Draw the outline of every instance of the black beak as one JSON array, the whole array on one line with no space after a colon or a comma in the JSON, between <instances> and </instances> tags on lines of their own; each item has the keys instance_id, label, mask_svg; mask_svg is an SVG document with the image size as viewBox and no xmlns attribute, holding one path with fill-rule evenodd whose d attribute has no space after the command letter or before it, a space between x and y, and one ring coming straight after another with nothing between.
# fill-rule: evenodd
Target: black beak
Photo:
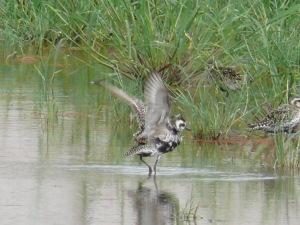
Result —
<instances>
[{"instance_id":1,"label":"black beak","mask_svg":"<svg viewBox=\"0 0 300 225\"><path fill-rule=\"evenodd\" d=\"M192 130L186 127L185 130L190 131Z\"/></svg>"}]
</instances>

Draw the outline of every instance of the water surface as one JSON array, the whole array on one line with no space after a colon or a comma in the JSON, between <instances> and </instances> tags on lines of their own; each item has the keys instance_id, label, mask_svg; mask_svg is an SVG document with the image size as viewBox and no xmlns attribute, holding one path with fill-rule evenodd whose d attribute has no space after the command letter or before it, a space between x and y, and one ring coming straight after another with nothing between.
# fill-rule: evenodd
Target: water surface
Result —
<instances>
[{"instance_id":1,"label":"water surface","mask_svg":"<svg viewBox=\"0 0 300 225\"><path fill-rule=\"evenodd\" d=\"M277 171L267 164L266 155L271 154L272 146L263 147L267 151L261 156L262 145L255 144L251 139L245 142L227 143L193 142L190 134L186 133L184 142L174 152L164 155L159 162L156 178L147 176L147 168L135 157L125 158L121 155L132 146L132 133L136 132L136 127L131 125L126 121L119 121L111 112L111 103L113 99L102 90L88 83L99 76L99 71L90 71L69 55L67 64L62 60L69 53L65 52L60 65L47 65L48 71L60 71L56 76L53 84L49 85L39 74L36 68L45 69L43 62L47 57L28 63L13 60L7 63L2 63L0 70L1 85L0 90L0 208L1 224L145 224L287 224L299 224L300 216L300 177L298 173Z\"/></svg>"}]
</instances>

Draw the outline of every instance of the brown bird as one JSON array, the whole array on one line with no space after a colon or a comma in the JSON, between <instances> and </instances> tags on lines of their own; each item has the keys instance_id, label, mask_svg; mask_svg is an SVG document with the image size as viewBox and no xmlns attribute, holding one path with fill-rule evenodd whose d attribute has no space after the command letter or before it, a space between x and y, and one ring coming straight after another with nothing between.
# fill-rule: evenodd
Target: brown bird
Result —
<instances>
[{"instance_id":1,"label":"brown bird","mask_svg":"<svg viewBox=\"0 0 300 225\"><path fill-rule=\"evenodd\" d=\"M243 81L242 77L239 73L239 69L236 67L225 67L215 66L211 68L210 73L212 77L218 85L219 89L224 92L228 93L228 90L234 91L240 89L242 85Z\"/></svg>"},{"instance_id":2,"label":"brown bird","mask_svg":"<svg viewBox=\"0 0 300 225\"><path fill-rule=\"evenodd\" d=\"M269 133L286 132L286 133L294 130L299 123L300 121L300 99L299 97L295 97L291 100L290 104L285 104L281 105L276 109L267 114L263 119L254 124L249 125L249 128L251 128L251 130L262 130Z\"/></svg>"}]
</instances>

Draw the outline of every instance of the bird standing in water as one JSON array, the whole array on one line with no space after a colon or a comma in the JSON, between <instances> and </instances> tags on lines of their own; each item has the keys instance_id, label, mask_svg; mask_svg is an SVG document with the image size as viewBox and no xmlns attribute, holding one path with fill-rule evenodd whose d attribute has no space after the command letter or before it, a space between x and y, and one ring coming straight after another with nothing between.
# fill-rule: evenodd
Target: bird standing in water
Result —
<instances>
[{"instance_id":1,"label":"bird standing in water","mask_svg":"<svg viewBox=\"0 0 300 225\"><path fill-rule=\"evenodd\" d=\"M290 104L285 104L281 105L276 109L267 114L263 119L254 124L249 125L250 130L262 130L268 133L274 133L283 132L287 133L294 130L296 128L300 121L300 97L295 97L291 100Z\"/></svg>"},{"instance_id":2,"label":"bird standing in water","mask_svg":"<svg viewBox=\"0 0 300 225\"><path fill-rule=\"evenodd\" d=\"M140 130L134 134L134 138L137 144L124 154L124 156L138 155L140 159L149 169L149 177L153 171L156 175L156 166L158 161L162 154L164 154L173 150L183 141L182 131L186 129L186 123L184 119L181 115L171 116L171 106L169 93L163 82L161 75L157 72L153 70L147 79L144 86L145 102L129 95L123 91L111 85L106 84L100 81L94 81L93 83L104 87L129 104L137 115L138 122ZM151 156L155 156L156 160L153 168L143 160L143 157L149 157Z\"/></svg>"}]
</instances>

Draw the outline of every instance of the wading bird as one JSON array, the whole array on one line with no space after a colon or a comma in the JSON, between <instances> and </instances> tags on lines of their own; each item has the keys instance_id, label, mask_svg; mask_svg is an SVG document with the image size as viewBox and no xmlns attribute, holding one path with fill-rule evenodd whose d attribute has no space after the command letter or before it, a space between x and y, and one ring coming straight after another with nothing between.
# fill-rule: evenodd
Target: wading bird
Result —
<instances>
[{"instance_id":1,"label":"wading bird","mask_svg":"<svg viewBox=\"0 0 300 225\"><path fill-rule=\"evenodd\" d=\"M149 176L154 172L156 175L156 166L158 161L162 154L164 154L173 150L183 141L182 131L186 129L186 123L183 117L180 115L171 116L171 106L169 93L163 82L161 75L157 72L153 70L146 81L144 87L145 102L135 97L129 95L123 91L113 86L100 81L95 81L91 83L100 85L104 87L131 106L133 110L137 115L138 122L140 130L134 134L134 138L137 144L124 154L124 156L138 155L140 159L149 169ZM155 156L156 160L153 168L143 160L143 157L149 157L151 156Z\"/></svg>"},{"instance_id":2,"label":"wading bird","mask_svg":"<svg viewBox=\"0 0 300 225\"><path fill-rule=\"evenodd\" d=\"M254 124L249 125L250 130L262 130L268 133L272 133L283 132L287 133L292 131L293 132L295 128L296 128L300 121L300 97L295 97L291 100L290 104L285 104L281 105L276 109L267 114L263 119Z\"/></svg>"}]
</instances>

